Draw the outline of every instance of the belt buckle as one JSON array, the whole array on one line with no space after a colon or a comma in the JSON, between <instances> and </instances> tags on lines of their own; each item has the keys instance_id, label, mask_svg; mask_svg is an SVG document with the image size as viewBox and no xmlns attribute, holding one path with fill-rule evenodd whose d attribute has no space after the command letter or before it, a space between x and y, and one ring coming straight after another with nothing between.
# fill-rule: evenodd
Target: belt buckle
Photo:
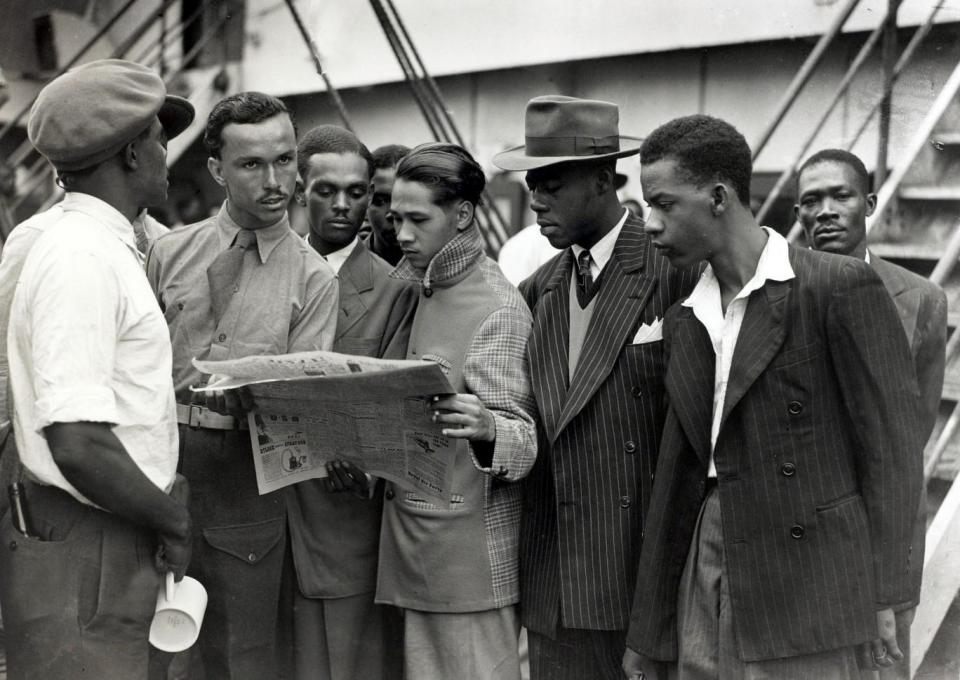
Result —
<instances>
[{"instance_id":1,"label":"belt buckle","mask_svg":"<svg viewBox=\"0 0 960 680\"><path fill-rule=\"evenodd\" d=\"M194 429L200 428L201 420L204 407L194 404L189 405L188 426Z\"/></svg>"}]
</instances>

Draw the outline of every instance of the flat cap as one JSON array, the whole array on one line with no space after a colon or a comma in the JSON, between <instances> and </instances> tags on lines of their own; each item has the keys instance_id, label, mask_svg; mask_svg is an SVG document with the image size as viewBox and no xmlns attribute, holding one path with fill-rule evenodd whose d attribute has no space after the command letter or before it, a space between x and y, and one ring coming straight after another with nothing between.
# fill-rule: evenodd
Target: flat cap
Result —
<instances>
[{"instance_id":1,"label":"flat cap","mask_svg":"<svg viewBox=\"0 0 960 680\"><path fill-rule=\"evenodd\" d=\"M185 99L167 94L164 83L157 73L137 63L114 58L91 62L68 72L53 80L42 89L32 107L28 124L28 136L31 142L58 170L73 171L87 168L110 158L150 126L154 118L159 118L169 139L179 135L194 119L194 107Z\"/></svg>"}]
</instances>

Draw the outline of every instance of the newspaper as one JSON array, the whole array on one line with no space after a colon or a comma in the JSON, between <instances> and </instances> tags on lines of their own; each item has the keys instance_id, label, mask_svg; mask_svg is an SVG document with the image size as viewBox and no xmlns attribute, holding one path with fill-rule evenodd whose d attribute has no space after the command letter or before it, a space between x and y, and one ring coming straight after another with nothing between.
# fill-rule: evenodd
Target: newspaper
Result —
<instances>
[{"instance_id":1,"label":"newspaper","mask_svg":"<svg viewBox=\"0 0 960 680\"><path fill-rule=\"evenodd\" d=\"M264 494L298 482L327 476L325 462L336 459L348 460L369 473L448 505L456 441L441 434L442 427L432 422L431 396L454 392L438 364L420 361L386 360L320 351L281 355L261 356L225 361L193 361L199 370L212 376L207 385L196 391L211 391L248 386L257 407L248 415L259 493Z\"/></svg>"}]
</instances>

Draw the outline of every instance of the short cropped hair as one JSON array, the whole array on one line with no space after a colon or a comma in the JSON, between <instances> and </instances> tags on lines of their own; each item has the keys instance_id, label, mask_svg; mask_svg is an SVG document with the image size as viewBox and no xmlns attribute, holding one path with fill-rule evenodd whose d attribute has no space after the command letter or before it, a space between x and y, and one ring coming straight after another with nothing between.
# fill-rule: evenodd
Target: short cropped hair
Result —
<instances>
[{"instance_id":1,"label":"short cropped hair","mask_svg":"<svg viewBox=\"0 0 960 680\"><path fill-rule=\"evenodd\" d=\"M846 165L853 170L859 181L864 194L870 194L871 184L869 174L862 160L857 156L845 150L833 148L829 148L818 151L807 159L800 167L797 173L798 192L799 194L799 177L808 168L824 162L834 162Z\"/></svg>"},{"instance_id":2,"label":"short cropped hair","mask_svg":"<svg viewBox=\"0 0 960 680\"><path fill-rule=\"evenodd\" d=\"M674 119L654 130L643 142L640 152L641 164L650 164L666 158L675 160L682 171L686 172L698 185L721 179L730 182L741 204L749 207L752 170L752 157L750 149L743 135L727 122L707 115L697 114Z\"/></svg>"},{"instance_id":3,"label":"short cropped hair","mask_svg":"<svg viewBox=\"0 0 960 680\"><path fill-rule=\"evenodd\" d=\"M482 168L467 150L458 145L449 143L427 143L416 147L402 158L397 168L397 179L424 184L432 190L434 203L441 206L448 206L458 200L465 200L476 206L481 204L481 197L486 181Z\"/></svg>"},{"instance_id":4,"label":"short cropped hair","mask_svg":"<svg viewBox=\"0 0 960 680\"><path fill-rule=\"evenodd\" d=\"M216 104L209 115L204 135L204 143L211 157L220 158L222 143L222 131L225 126L232 123L243 124L254 124L259 123L281 113L288 115L296 130L295 122L286 105L278 98L256 91L240 92L227 97Z\"/></svg>"},{"instance_id":5,"label":"short cropped hair","mask_svg":"<svg viewBox=\"0 0 960 680\"><path fill-rule=\"evenodd\" d=\"M305 180L309 169L309 158L316 154L330 153L337 154L356 154L362 157L366 162L368 170L368 180L372 177L374 166L372 155L368 149L352 132L340 126L327 124L315 127L304 134L298 145L298 169L301 178Z\"/></svg>"},{"instance_id":6,"label":"short cropped hair","mask_svg":"<svg viewBox=\"0 0 960 680\"><path fill-rule=\"evenodd\" d=\"M398 165L401 159L410 152L411 148L397 144L390 144L376 148L372 153L374 170L393 168Z\"/></svg>"}]
</instances>

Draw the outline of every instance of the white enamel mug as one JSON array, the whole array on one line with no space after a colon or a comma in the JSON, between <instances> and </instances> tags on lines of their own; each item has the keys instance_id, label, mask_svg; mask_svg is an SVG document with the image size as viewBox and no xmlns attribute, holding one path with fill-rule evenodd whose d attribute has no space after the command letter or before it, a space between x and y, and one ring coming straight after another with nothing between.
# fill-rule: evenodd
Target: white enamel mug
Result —
<instances>
[{"instance_id":1,"label":"white enamel mug","mask_svg":"<svg viewBox=\"0 0 960 680\"><path fill-rule=\"evenodd\" d=\"M206 590L196 579L186 576L177 584L174 580L174 574L168 571L164 584L159 590L156 608L149 632L149 643L158 649L167 652L181 652L192 646L198 638L208 599Z\"/></svg>"}]
</instances>

